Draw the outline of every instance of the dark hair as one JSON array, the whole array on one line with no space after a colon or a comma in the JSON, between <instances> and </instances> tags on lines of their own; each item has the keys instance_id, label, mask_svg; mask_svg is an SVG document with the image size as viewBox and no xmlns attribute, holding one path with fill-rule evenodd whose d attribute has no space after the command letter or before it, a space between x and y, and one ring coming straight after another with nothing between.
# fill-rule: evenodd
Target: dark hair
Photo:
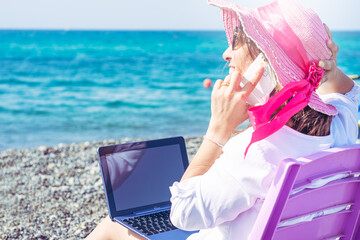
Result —
<instances>
[{"instance_id":1,"label":"dark hair","mask_svg":"<svg viewBox=\"0 0 360 240\"><path fill-rule=\"evenodd\" d=\"M308 106L307 106L301 110L293 116L289 120L286 125L287 125L293 129L304 134L315 136L326 136L330 134L330 128L332 117L312 109ZM254 42L254 41L247 36L246 35L241 27L236 27L233 38L232 47L234 49L245 44L246 44L249 52L250 57L254 60L258 55L261 51ZM272 118L284 107L286 103L278 109L273 115ZM273 95L281 89L277 88L270 94Z\"/></svg>"},{"instance_id":2,"label":"dark hair","mask_svg":"<svg viewBox=\"0 0 360 240\"><path fill-rule=\"evenodd\" d=\"M234 50L238 47L243 45L246 44L249 51L250 56L254 61L256 58L260 53L261 52L253 41L248 37L246 35L243 30L241 26L240 27L236 27L234 33L232 43L232 49Z\"/></svg>"}]
</instances>

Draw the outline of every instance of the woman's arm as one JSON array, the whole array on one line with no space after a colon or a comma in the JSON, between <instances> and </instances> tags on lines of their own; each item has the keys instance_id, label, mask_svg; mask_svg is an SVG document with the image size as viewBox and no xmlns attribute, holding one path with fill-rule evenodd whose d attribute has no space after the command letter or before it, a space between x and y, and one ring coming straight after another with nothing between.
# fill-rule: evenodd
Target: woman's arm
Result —
<instances>
[{"instance_id":1,"label":"woman's arm","mask_svg":"<svg viewBox=\"0 0 360 240\"><path fill-rule=\"evenodd\" d=\"M331 50L332 54L331 59L326 61L320 61L319 64L323 69L327 71L324 76L324 81L319 87L317 91L318 93L323 95L333 93L337 93L346 94L352 89L354 85L354 81L340 70L337 66L337 59L336 61L338 50L339 52L339 47L333 42L333 38L331 33L328 27L324 23L324 26L328 34L330 40L327 43L328 48Z\"/></svg>"},{"instance_id":2,"label":"woman's arm","mask_svg":"<svg viewBox=\"0 0 360 240\"><path fill-rule=\"evenodd\" d=\"M183 176L181 181L196 176L202 175L208 171L215 161L222 154L222 147L230 138L235 128L248 118L247 111L249 106L246 102L249 95L260 80L264 70L262 65L252 79L241 89L240 84L242 77L240 73L236 71L224 81L230 84L222 84L225 82L219 79L215 84L212 92L211 101L211 112L212 114L207 132L203 141L194 158L191 162Z\"/></svg>"}]
</instances>

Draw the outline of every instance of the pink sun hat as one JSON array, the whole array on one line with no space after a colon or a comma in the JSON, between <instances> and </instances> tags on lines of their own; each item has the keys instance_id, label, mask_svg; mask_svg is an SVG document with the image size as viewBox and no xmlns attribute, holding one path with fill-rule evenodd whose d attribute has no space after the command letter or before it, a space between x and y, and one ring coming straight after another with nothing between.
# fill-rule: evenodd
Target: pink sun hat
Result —
<instances>
[{"instance_id":1,"label":"pink sun hat","mask_svg":"<svg viewBox=\"0 0 360 240\"><path fill-rule=\"evenodd\" d=\"M307 73L301 65L301 60L297 54L293 54L282 45L287 44L287 48L298 47L294 44L289 43L291 37L288 26L292 32L301 42L309 61L322 60L331 58L331 51L327 48L326 43L328 36L322 22L316 13L311 9L305 7L292 0L277 1L265 6L254 9L245 8L231 2L219 0L208 0L208 3L221 9L224 24L229 46L232 46L232 40L235 28L241 25L246 35L255 42L258 47L266 56L275 72L277 79L281 86L285 86L291 82L299 81L305 78ZM337 111L335 107L329 104L325 104L319 97L316 92L312 92L309 105L313 109L327 115L336 115ZM286 23L288 27L284 27L282 23ZM279 43L279 40L285 43Z\"/></svg>"},{"instance_id":2,"label":"pink sun hat","mask_svg":"<svg viewBox=\"0 0 360 240\"><path fill-rule=\"evenodd\" d=\"M249 109L249 117L254 129L251 142L248 147L254 142L258 141L265 138L278 130L295 114L308 105L311 108L324 114L332 116L338 114L335 107L322 101L316 92L324 72L317 64L320 59L330 59L332 52L327 48L326 43L328 36L322 22L316 13L312 10L303 6L296 2L291 0L285 0L277 1L262 7L251 9L239 6L231 2L219 0L208 0L208 3L221 9L225 29L229 45L232 46L232 40L235 28L241 26L245 34L251 39L264 54L267 58L274 72L279 83L283 88L270 99L267 103L262 106L257 106ZM271 116L275 110L288 100L291 99L285 107L271 121Z\"/></svg>"}]
</instances>

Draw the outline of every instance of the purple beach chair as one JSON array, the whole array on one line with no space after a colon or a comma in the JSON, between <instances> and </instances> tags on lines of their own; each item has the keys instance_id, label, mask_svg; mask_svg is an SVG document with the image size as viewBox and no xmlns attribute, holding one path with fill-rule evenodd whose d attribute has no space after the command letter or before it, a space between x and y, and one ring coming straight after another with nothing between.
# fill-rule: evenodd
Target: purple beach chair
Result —
<instances>
[{"instance_id":1,"label":"purple beach chair","mask_svg":"<svg viewBox=\"0 0 360 240\"><path fill-rule=\"evenodd\" d=\"M280 166L264 202L249 238L251 240L268 240L272 239L277 240L308 240L315 239L328 240L333 239L360 240L360 221L359 217L360 203L360 144L356 144L327 150L316 153L310 156L297 159L286 159L281 162Z\"/></svg>"}]
</instances>

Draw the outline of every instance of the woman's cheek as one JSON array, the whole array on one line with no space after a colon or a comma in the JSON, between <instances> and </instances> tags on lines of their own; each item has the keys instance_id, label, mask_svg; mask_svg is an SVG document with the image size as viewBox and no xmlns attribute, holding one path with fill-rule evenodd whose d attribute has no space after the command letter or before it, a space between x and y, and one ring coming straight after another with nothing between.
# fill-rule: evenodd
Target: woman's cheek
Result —
<instances>
[{"instance_id":1,"label":"woman's cheek","mask_svg":"<svg viewBox=\"0 0 360 240\"><path fill-rule=\"evenodd\" d=\"M243 75L249 65L248 63L247 65L247 60L244 56L239 54L235 54L234 57L234 61L235 69Z\"/></svg>"}]
</instances>

